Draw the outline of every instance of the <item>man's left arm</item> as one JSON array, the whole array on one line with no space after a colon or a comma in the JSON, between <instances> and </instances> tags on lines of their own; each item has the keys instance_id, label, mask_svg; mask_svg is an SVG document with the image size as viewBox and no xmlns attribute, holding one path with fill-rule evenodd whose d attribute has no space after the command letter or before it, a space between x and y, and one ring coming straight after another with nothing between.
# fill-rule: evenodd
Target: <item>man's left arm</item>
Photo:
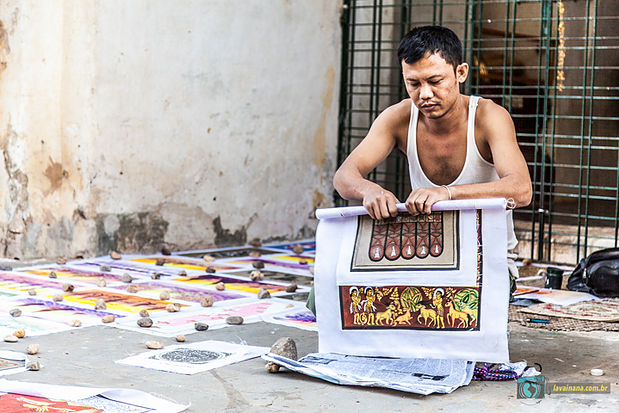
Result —
<instances>
[{"instance_id":1,"label":"man's left arm","mask_svg":"<svg viewBox=\"0 0 619 413\"><path fill-rule=\"evenodd\" d=\"M526 206L530 203L532 194L531 182L526 162L518 145L513 122L508 112L502 107L491 101L486 100L480 102L476 119L476 133L480 134L481 140L491 156L492 161L500 179L496 181L484 183L450 186L448 192L444 187L434 188L425 188L414 191L407 201L407 207L409 211L427 214L431 213L431 206L437 201L449 199L465 199L503 197L514 202L516 207Z\"/></svg>"}]
</instances>

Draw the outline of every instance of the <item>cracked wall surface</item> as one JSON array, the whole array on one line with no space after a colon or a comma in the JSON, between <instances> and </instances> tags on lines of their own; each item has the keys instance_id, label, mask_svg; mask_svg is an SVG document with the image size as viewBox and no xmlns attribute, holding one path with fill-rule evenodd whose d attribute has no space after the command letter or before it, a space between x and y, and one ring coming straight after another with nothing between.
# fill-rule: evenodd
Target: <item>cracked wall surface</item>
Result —
<instances>
[{"instance_id":1,"label":"cracked wall surface","mask_svg":"<svg viewBox=\"0 0 619 413\"><path fill-rule=\"evenodd\" d=\"M126 2L5 0L0 5L0 232L0 256L25 258L103 254L114 248L124 252L155 251L165 245L174 249L193 249L245 242L250 239L297 238L311 236L315 227L313 209L330 205L332 198L331 178L336 167L337 109L341 33L339 23L340 1L270 0L231 0Z\"/></svg>"}]
</instances>

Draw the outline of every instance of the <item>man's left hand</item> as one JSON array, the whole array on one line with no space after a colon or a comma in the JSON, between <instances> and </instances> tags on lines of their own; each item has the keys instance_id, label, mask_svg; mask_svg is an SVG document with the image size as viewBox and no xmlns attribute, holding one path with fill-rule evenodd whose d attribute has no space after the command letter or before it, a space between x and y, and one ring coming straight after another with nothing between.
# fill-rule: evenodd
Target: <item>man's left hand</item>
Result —
<instances>
[{"instance_id":1,"label":"man's left hand","mask_svg":"<svg viewBox=\"0 0 619 413\"><path fill-rule=\"evenodd\" d=\"M435 188L420 188L412 191L407 199L405 204L408 211L411 215L430 214L432 205L438 201L446 200L450 200L450 194L446 187L439 187Z\"/></svg>"}]
</instances>

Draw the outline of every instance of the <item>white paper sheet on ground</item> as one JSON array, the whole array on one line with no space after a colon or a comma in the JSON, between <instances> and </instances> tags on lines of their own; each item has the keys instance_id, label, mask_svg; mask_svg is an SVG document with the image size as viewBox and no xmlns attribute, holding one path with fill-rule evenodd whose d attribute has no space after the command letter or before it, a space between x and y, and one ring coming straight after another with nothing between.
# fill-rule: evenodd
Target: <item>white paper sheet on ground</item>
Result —
<instances>
[{"instance_id":1,"label":"white paper sheet on ground","mask_svg":"<svg viewBox=\"0 0 619 413\"><path fill-rule=\"evenodd\" d=\"M263 355L269 351L269 347L258 347L211 340L191 344L170 346L160 350L153 350L123 359L115 362L119 364L134 366L183 374L193 374L236 363Z\"/></svg>"},{"instance_id":2,"label":"white paper sheet on ground","mask_svg":"<svg viewBox=\"0 0 619 413\"><path fill-rule=\"evenodd\" d=\"M148 413L177 413L186 410L188 406L175 403L149 394L138 390L129 389L101 388L58 385L15 381L11 381L4 379L0 379L0 392L20 394L74 402L96 396L101 396L113 400L132 405L150 409Z\"/></svg>"},{"instance_id":3,"label":"white paper sheet on ground","mask_svg":"<svg viewBox=\"0 0 619 413\"><path fill-rule=\"evenodd\" d=\"M26 371L26 364L29 360L28 356L22 353L12 351L0 350L0 376L18 373Z\"/></svg>"},{"instance_id":4,"label":"white paper sheet on ground","mask_svg":"<svg viewBox=\"0 0 619 413\"><path fill-rule=\"evenodd\" d=\"M262 357L266 360L273 362L294 371L337 384L390 388L397 390L426 395L433 393L449 393L461 386L469 384L472 378L474 370L474 363L460 360L408 359L373 358L342 355L333 353L322 353L310 354L297 361L288 359L275 354L270 353Z\"/></svg>"},{"instance_id":5,"label":"white paper sheet on ground","mask_svg":"<svg viewBox=\"0 0 619 413\"><path fill-rule=\"evenodd\" d=\"M422 236L432 230L431 243L435 239L454 245L462 259L455 266L424 268L427 257L418 260L407 270L401 265L391 272L390 263L384 259L377 263L379 270L352 272L351 250L357 248L356 255L369 252L359 250L355 229L361 220L356 216L347 216L346 210L338 209L336 215L344 218L320 219L317 231L317 248L315 270L316 303L319 334L319 349L321 353L334 352L365 356L474 360L492 362L508 362L507 334L507 318L509 285L506 256L505 199L472 200L445 201L436 204L441 211L455 210L457 229L450 233L439 225L445 216L448 223L448 212L429 218L404 218L374 225L393 224L394 231L404 231L404 223L414 222L414 231L409 229L418 245L422 245ZM371 239L364 244L371 245L381 234L372 227ZM330 216L327 209L316 216ZM396 242L402 242L404 236L400 235Z\"/></svg>"},{"instance_id":6,"label":"white paper sheet on ground","mask_svg":"<svg viewBox=\"0 0 619 413\"><path fill-rule=\"evenodd\" d=\"M529 299L538 300L545 303L560 305L569 305L580 302L600 299L596 296L582 292L564 290L548 289L543 289L538 289L537 291L520 295L516 298L523 299ZM531 288L533 287L519 286L522 288Z\"/></svg>"}]
</instances>

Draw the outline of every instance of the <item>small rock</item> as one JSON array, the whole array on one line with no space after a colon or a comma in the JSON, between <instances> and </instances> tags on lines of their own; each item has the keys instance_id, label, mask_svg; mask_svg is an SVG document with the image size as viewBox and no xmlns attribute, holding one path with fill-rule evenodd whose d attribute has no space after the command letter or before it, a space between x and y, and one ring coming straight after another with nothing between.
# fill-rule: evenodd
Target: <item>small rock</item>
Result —
<instances>
[{"instance_id":1,"label":"small rock","mask_svg":"<svg viewBox=\"0 0 619 413\"><path fill-rule=\"evenodd\" d=\"M29 344L26 349L27 354L32 355L34 355L38 353L40 349L40 345L36 343L32 343L34 344Z\"/></svg>"},{"instance_id":2,"label":"small rock","mask_svg":"<svg viewBox=\"0 0 619 413\"><path fill-rule=\"evenodd\" d=\"M13 343L18 341L18 338L13 335L6 335L4 339L5 342Z\"/></svg>"},{"instance_id":3,"label":"small rock","mask_svg":"<svg viewBox=\"0 0 619 413\"><path fill-rule=\"evenodd\" d=\"M178 312L179 310L177 306L173 304L169 304L166 306L166 310L169 312Z\"/></svg>"},{"instance_id":4,"label":"small rock","mask_svg":"<svg viewBox=\"0 0 619 413\"><path fill-rule=\"evenodd\" d=\"M115 321L115 316L111 314L108 314L101 319L103 323L111 323Z\"/></svg>"},{"instance_id":5,"label":"small rock","mask_svg":"<svg viewBox=\"0 0 619 413\"><path fill-rule=\"evenodd\" d=\"M296 291L298 287L296 283L295 285L294 283L285 287L285 291L288 292L294 292Z\"/></svg>"},{"instance_id":6,"label":"small rock","mask_svg":"<svg viewBox=\"0 0 619 413\"><path fill-rule=\"evenodd\" d=\"M48 277L53 279L57 278L57 274L53 271L50 271L48 275Z\"/></svg>"},{"instance_id":7,"label":"small rock","mask_svg":"<svg viewBox=\"0 0 619 413\"><path fill-rule=\"evenodd\" d=\"M165 247L162 247L161 251L162 255L168 256L172 254L171 253L170 249L164 246Z\"/></svg>"},{"instance_id":8,"label":"small rock","mask_svg":"<svg viewBox=\"0 0 619 413\"><path fill-rule=\"evenodd\" d=\"M223 282L219 282L215 284L215 288L219 291L221 291L225 290L225 284Z\"/></svg>"},{"instance_id":9,"label":"small rock","mask_svg":"<svg viewBox=\"0 0 619 413\"><path fill-rule=\"evenodd\" d=\"M74 327L81 327L82 323L81 321L76 319L77 320L72 320L71 322L71 326Z\"/></svg>"},{"instance_id":10,"label":"small rock","mask_svg":"<svg viewBox=\"0 0 619 413\"><path fill-rule=\"evenodd\" d=\"M203 258L204 261L208 263L210 263L214 261L216 259L213 256L209 255L204 255Z\"/></svg>"},{"instance_id":11,"label":"small rock","mask_svg":"<svg viewBox=\"0 0 619 413\"><path fill-rule=\"evenodd\" d=\"M207 324L203 322L196 322L194 325L195 329L198 331L204 331L208 330L209 327L208 324Z\"/></svg>"},{"instance_id":12,"label":"small rock","mask_svg":"<svg viewBox=\"0 0 619 413\"><path fill-rule=\"evenodd\" d=\"M590 372L591 375L594 376L600 376L604 375L604 371L601 369L591 369Z\"/></svg>"},{"instance_id":13,"label":"small rock","mask_svg":"<svg viewBox=\"0 0 619 413\"><path fill-rule=\"evenodd\" d=\"M58 265L62 265L66 264L67 260L65 259L67 258L61 257L59 258L58 258L56 262Z\"/></svg>"},{"instance_id":14,"label":"small rock","mask_svg":"<svg viewBox=\"0 0 619 413\"><path fill-rule=\"evenodd\" d=\"M180 270L178 273L179 276L187 276L187 272L184 270Z\"/></svg>"},{"instance_id":15,"label":"small rock","mask_svg":"<svg viewBox=\"0 0 619 413\"><path fill-rule=\"evenodd\" d=\"M28 292L29 295L33 296L37 294L36 289L29 289Z\"/></svg>"},{"instance_id":16,"label":"small rock","mask_svg":"<svg viewBox=\"0 0 619 413\"><path fill-rule=\"evenodd\" d=\"M303 245L299 244L297 244L293 246L292 251L296 254L298 255L304 252L304 248Z\"/></svg>"},{"instance_id":17,"label":"small rock","mask_svg":"<svg viewBox=\"0 0 619 413\"><path fill-rule=\"evenodd\" d=\"M258 251L250 251L249 254L249 256L256 258L256 257L260 257L261 255L262 254Z\"/></svg>"},{"instance_id":18,"label":"small rock","mask_svg":"<svg viewBox=\"0 0 619 413\"><path fill-rule=\"evenodd\" d=\"M148 349L162 349L164 346L162 342L153 340L148 340L150 341L146 341L145 344Z\"/></svg>"},{"instance_id":19,"label":"small rock","mask_svg":"<svg viewBox=\"0 0 619 413\"><path fill-rule=\"evenodd\" d=\"M96 303L94 307L95 310L102 310L107 309L107 306L104 300L105 299L99 299Z\"/></svg>"},{"instance_id":20,"label":"small rock","mask_svg":"<svg viewBox=\"0 0 619 413\"><path fill-rule=\"evenodd\" d=\"M289 359L293 360L297 360L297 349L296 344L292 338L286 337L282 337L276 341L270 349L270 353L276 354ZM280 366L272 362L267 362L265 367L267 371L271 373L275 373L279 370Z\"/></svg>"},{"instance_id":21,"label":"small rock","mask_svg":"<svg viewBox=\"0 0 619 413\"><path fill-rule=\"evenodd\" d=\"M127 287L127 292L132 293L136 293L138 292L138 288L137 285L131 285Z\"/></svg>"},{"instance_id":22,"label":"small rock","mask_svg":"<svg viewBox=\"0 0 619 413\"><path fill-rule=\"evenodd\" d=\"M265 266L264 262L257 260L252 262L252 266L257 269L263 269Z\"/></svg>"},{"instance_id":23,"label":"small rock","mask_svg":"<svg viewBox=\"0 0 619 413\"><path fill-rule=\"evenodd\" d=\"M213 296L209 295L204 295L200 300L200 305L203 307L209 307L213 306L214 302L214 300Z\"/></svg>"},{"instance_id":24,"label":"small rock","mask_svg":"<svg viewBox=\"0 0 619 413\"><path fill-rule=\"evenodd\" d=\"M161 273L157 272L156 272L152 274L151 275L151 279L155 280L159 280L161 276Z\"/></svg>"},{"instance_id":25,"label":"small rock","mask_svg":"<svg viewBox=\"0 0 619 413\"><path fill-rule=\"evenodd\" d=\"M151 318L147 317L142 317L144 318L140 318L137 322L137 325L141 327L147 328L152 326L153 324L153 322Z\"/></svg>"},{"instance_id":26,"label":"small rock","mask_svg":"<svg viewBox=\"0 0 619 413\"><path fill-rule=\"evenodd\" d=\"M257 298L260 299L266 299L271 297L269 291L265 288L260 288L258 292L257 293Z\"/></svg>"},{"instance_id":27,"label":"small rock","mask_svg":"<svg viewBox=\"0 0 619 413\"><path fill-rule=\"evenodd\" d=\"M253 281L259 281L264 280L264 274L259 270L253 270L250 274L250 279Z\"/></svg>"},{"instance_id":28,"label":"small rock","mask_svg":"<svg viewBox=\"0 0 619 413\"><path fill-rule=\"evenodd\" d=\"M303 259L303 257L301 260L300 258L298 263L301 265L307 265L308 263L307 259Z\"/></svg>"},{"instance_id":29,"label":"small rock","mask_svg":"<svg viewBox=\"0 0 619 413\"><path fill-rule=\"evenodd\" d=\"M252 247L257 248L262 246L262 243L260 239L256 238L253 238L249 243Z\"/></svg>"},{"instance_id":30,"label":"small rock","mask_svg":"<svg viewBox=\"0 0 619 413\"><path fill-rule=\"evenodd\" d=\"M98 286L101 287L106 287L106 283L105 279L100 279L97 283Z\"/></svg>"},{"instance_id":31,"label":"small rock","mask_svg":"<svg viewBox=\"0 0 619 413\"><path fill-rule=\"evenodd\" d=\"M211 274L216 272L216 269L214 267L210 266L209 266L205 268L205 272Z\"/></svg>"},{"instance_id":32,"label":"small rock","mask_svg":"<svg viewBox=\"0 0 619 413\"><path fill-rule=\"evenodd\" d=\"M149 312L145 309L141 309L139 313L140 317L149 317Z\"/></svg>"},{"instance_id":33,"label":"small rock","mask_svg":"<svg viewBox=\"0 0 619 413\"><path fill-rule=\"evenodd\" d=\"M158 266L163 266L165 264L166 260L165 258L158 258L157 257L155 265L156 264Z\"/></svg>"},{"instance_id":34,"label":"small rock","mask_svg":"<svg viewBox=\"0 0 619 413\"><path fill-rule=\"evenodd\" d=\"M226 323L232 325L239 325L243 324L244 319L240 316L230 316L226 318Z\"/></svg>"},{"instance_id":35,"label":"small rock","mask_svg":"<svg viewBox=\"0 0 619 413\"><path fill-rule=\"evenodd\" d=\"M61 294L55 294L56 295L53 295L52 299L54 300L52 301L58 302L63 301L63 295Z\"/></svg>"},{"instance_id":36,"label":"small rock","mask_svg":"<svg viewBox=\"0 0 619 413\"><path fill-rule=\"evenodd\" d=\"M160 299L163 300L168 300L170 299L170 295L169 291L165 290L160 293Z\"/></svg>"},{"instance_id":37,"label":"small rock","mask_svg":"<svg viewBox=\"0 0 619 413\"><path fill-rule=\"evenodd\" d=\"M16 308L9 310L9 314L14 317L18 317L21 316L22 312L21 309L17 308Z\"/></svg>"},{"instance_id":38,"label":"small rock","mask_svg":"<svg viewBox=\"0 0 619 413\"><path fill-rule=\"evenodd\" d=\"M173 304L177 309L177 311L180 311L182 309L182 305L179 303L173 303Z\"/></svg>"},{"instance_id":39,"label":"small rock","mask_svg":"<svg viewBox=\"0 0 619 413\"><path fill-rule=\"evenodd\" d=\"M531 265L532 261L530 260L532 259L526 258L522 260L522 264L523 266L527 266Z\"/></svg>"},{"instance_id":40,"label":"small rock","mask_svg":"<svg viewBox=\"0 0 619 413\"><path fill-rule=\"evenodd\" d=\"M121 281L127 283L131 283L133 280L132 276L127 273L124 273L121 278Z\"/></svg>"},{"instance_id":41,"label":"small rock","mask_svg":"<svg viewBox=\"0 0 619 413\"><path fill-rule=\"evenodd\" d=\"M100 264L99 270L102 272L109 272L111 271L111 267L109 265L103 264L101 266Z\"/></svg>"},{"instance_id":42,"label":"small rock","mask_svg":"<svg viewBox=\"0 0 619 413\"><path fill-rule=\"evenodd\" d=\"M121 254L115 251L111 251L110 253L110 257L114 260L120 260L122 258Z\"/></svg>"},{"instance_id":43,"label":"small rock","mask_svg":"<svg viewBox=\"0 0 619 413\"><path fill-rule=\"evenodd\" d=\"M40 365L38 360L31 360L26 363L26 370L31 371L39 371L40 369Z\"/></svg>"},{"instance_id":44,"label":"small rock","mask_svg":"<svg viewBox=\"0 0 619 413\"><path fill-rule=\"evenodd\" d=\"M22 338L25 337L26 333L24 329L20 329L13 332L13 335L18 338Z\"/></svg>"},{"instance_id":45,"label":"small rock","mask_svg":"<svg viewBox=\"0 0 619 413\"><path fill-rule=\"evenodd\" d=\"M63 285L63 291L68 292L72 292L74 290L74 286L72 284L66 283L64 284Z\"/></svg>"},{"instance_id":46,"label":"small rock","mask_svg":"<svg viewBox=\"0 0 619 413\"><path fill-rule=\"evenodd\" d=\"M179 342L184 342L186 341L186 337L183 335L177 335L176 337L176 341Z\"/></svg>"}]
</instances>

